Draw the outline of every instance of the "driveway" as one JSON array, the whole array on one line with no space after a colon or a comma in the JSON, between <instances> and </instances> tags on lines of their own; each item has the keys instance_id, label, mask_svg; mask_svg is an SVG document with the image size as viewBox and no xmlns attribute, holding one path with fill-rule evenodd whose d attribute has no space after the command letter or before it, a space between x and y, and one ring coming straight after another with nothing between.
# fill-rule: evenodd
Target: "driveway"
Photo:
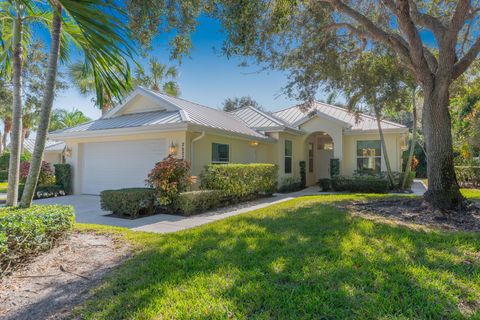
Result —
<instances>
[{"instance_id":1,"label":"driveway","mask_svg":"<svg viewBox=\"0 0 480 320\"><path fill-rule=\"evenodd\" d=\"M240 214L246 212L264 207L291 199L295 197L291 195L279 195L272 197L224 208L190 217L179 216L175 215L160 214L132 220L105 216L111 213L100 209L100 196L86 195L71 195L68 196L44 199L34 201L35 204L52 204L71 205L75 207L76 222L81 223L105 225L123 227L138 231L143 231L159 233L166 233L179 231Z\"/></svg>"}]
</instances>

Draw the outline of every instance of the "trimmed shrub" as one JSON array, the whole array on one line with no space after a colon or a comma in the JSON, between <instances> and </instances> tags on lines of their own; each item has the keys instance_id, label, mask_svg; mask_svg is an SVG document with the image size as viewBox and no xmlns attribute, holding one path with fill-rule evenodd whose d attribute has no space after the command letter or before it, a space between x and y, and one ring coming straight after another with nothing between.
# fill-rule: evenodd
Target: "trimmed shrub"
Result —
<instances>
[{"instance_id":1,"label":"trimmed shrub","mask_svg":"<svg viewBox=\"0 0 480 320\"><path fill-rule=\"evenodd\" d=\"M168 205L177 197L180 192L184 192L193 182L190 172L190 166L188 162L182 159L177 159L171 155L169 155L163 160L157 163L148 176L146 183L157 192L159 202L164 205Z\"/></svg>"},{"instance_id":2,"label":"trimmed shrub","mask_svg":"<svg viewBox=\"0 0 480 320\"><path fill-rule=\"evenodd\" d=\"M330 160L330 173L331 177L332 177L340 175L340 160L338 159L333 158L331 159Z\"/></svg>"},{"instance_id":3,"label":"trimmed shrub","mask_svg":"<svg viewBox=\"0 0 480 320\"><path fill-rule=\"evenodd\" d=\"M279 193L286 193L298 191L303 189L304 187L302 181L292 177L283 178L281 184L278 190Z\"/></svg>"},{"instance_id":4,"label":"trimmed shrub","mask_svg":"<svg viewBox=\"0 0 480 320\"><path fill-rule=\"evenodd\" d=\"M55 183L55 178L51 167L49 163L44 161L42 161L38 182L39 185L51 185ZM29 171L30 167L30 163L28 162L21 162L20 169L20 183L25 183L28 176Z\"/></svg>"},{"instance_id":5,"label":"trimmed shrub","mask_svg":"<svg viewBox=\"0 0 480 320\"><path fill-rule=\"evenodd\" d=\"M318 183L322 191L330 191L331 189L331 179L328 178L318 179Z\"/></svg>"},{"instance_id":6,"label":"trimmed shrub","mask_svg":"<svg viewBox=\"0 0 480 320\"><path fill-rule=\"evenodd\" d=\"M172 203L169 207L174 213L178 213L187 216L197 213L203 212L209 209L217 208L227 204L225 201L225 196L223 192L219 190L201 190L197 191L193 191L180 193L179 195Z\"/></svg>"},{"instance_id":7,"label":"trimmed shrub","mask_svg":"<svg viewBox=\"0 0 480 320\"><path fill-rule=\"evenodd\" d=\"M480 187L480 166L455 166L455 173L456 171L457 180L461 187L466 187L475 188Z\"/></svg>"},{"instance_id":8,"label":"trimmed shrub","mask_svg":"<svg viewBox=\"0 0 480 320\"><path fill-rule=\"evenodd\" d=\"M0 170L0 180L1 182L6 181L8 181L8 170Z\"/></svg>"},{"instance_id":9,"label":"trimmed shrub","mask_svg":"<svg viewBox=\"0 0 480 320\"><path fill-rule=\"evenodd\" d=\"M305 188L306 184L306 163L305 161L301 161L299 162L300 170L300 180L302 188Z\"/></svg>"},{"instance_id":10,"label":"trimmed shrub","mask_svg":"<svg viewBox=\"0 0 480 320\"><path fill-rule=\"evenodd\" d=\"M55 197L61 196L65 196L67 194L66 193L61 186L57 185L37 185L37 186L34 193L33 199L41 199ZM23 193L24 189L24 185L20 185L19 188L18 195L19 193L19 199L20 199Z\"/></svg>"},{"instance_id":11,"label":"trimmed shrub","mask_svg":"<svg viewBox=\"0 0 480 320\"><path fill-rule=\"evenodd\" d=\"M64 190L66 194L71 194L72 190L71 168L70 164L54 164L55 177L55 181L56 185L59 185Z\"/></svg>"},{"instance_id":12,"label":"trimmed shrub","mask_svg":"<svg viewBox=\"0 0 480 320\"><path fill-rule=\"evenodd\" d=\"M72 230L74 222L74 208L71 206L49 205L35 205L31 207L24 209L10 207L0 209L0 275L5 273L10 267L29 256L48 249L52 247L56 241L66 236Z\"/></svg>"},{"instance_id":13,"label":"trimmed shrub","mask_svg":"<svg viewBox=\"0 0 480 320\"><path fill-rule=\"evenodd\" d=\"M122 215L127 215L132 218L136 218L141 214L153 214L157 205L157 202L154 189L146 188L124 188L126 189L112 190L105 190L100 193L101 207L103 210L110 211L115 214Z\"/></svg>"},{"instance_id":14,"label":"trimmed shrub","mask_svg":"<svg viewBox=\"0 0 480 320\"><path fill-rule=\"evenodd\" d=\"M273 194L277 188L278 166L271 164L212 164L206 166L201 175L201 189L221 190L233 201L241 201L253 198L260 194L269 195Z\"/></svg>"},{"instance_id":15,"label":"trimmed shrub","mask_svg":"<svg viewBox=\"0 0 480 320\"><path fill-rule=\"evenodd\" d=\"M341 176L333 177L331 181L333 190L338 191L360 192L363 193L387 193L389 190L389 181L386 179L373 176L357 176L349 177Z\"/></svg>"}]
</instances>

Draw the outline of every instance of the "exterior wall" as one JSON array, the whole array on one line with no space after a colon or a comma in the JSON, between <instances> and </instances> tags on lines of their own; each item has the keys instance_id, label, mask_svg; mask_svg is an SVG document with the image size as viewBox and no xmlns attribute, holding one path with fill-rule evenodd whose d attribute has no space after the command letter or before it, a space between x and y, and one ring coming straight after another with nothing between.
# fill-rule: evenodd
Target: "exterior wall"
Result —
<instances>
[{"instance_id":1,"label":"exterior wall","mask_svg":"<svg viewBox=\"0 0 480 320\"><path fill-rule=\"evenodd\" d=\"M359 135L345 135L344 140L343 149L344 159L341 163L342 170L342 174L347 175L352 175L357 168L357 160L356 149L357 141L370 140L380 140L379 134L361 134ZM387 151L391 166L393 171L401 171L402 144L403 138L401 134L397 133L384 133ZM381 170L386 171L385 161L383 157L383 149L382 152L382 157Z\"/></svg>"},{"instance_id":2,"label":"exterior wall","mask_svg":"<svg viewBox=\"0 0 480 320\"><path fill-rule=\"evenodd\" d=\"M47 162L52 165L52 170L54 164L58 164L62 163L62 153L60 152L45 152L43 158L44 161Z\"/></svg>"},{"instance_id":3,"label":"exterior wall","mask_svg":"<svg viewBox=\"0 0 480 320\"><path fill-rule=\"evenodd\" d=\"M173 142L177 147L179 157L181 156L182 148L182 144L185 145L186 131L175 131L177 132L157 133L135 134L118 136L98 137L87 138L67 140L65 142L68 148L71 152L70 156L66 158L66 163L69 163L72 167L73 184L74 182L73 190L74 194L80 194L82 189L81 181L83 166L83 146L87 143L97 142L120 141L150 140L153 139L166 139L167 145L169 145ZM157 160L161 161L162 159Z\"/></svg>"},{"instance_id":4,"label":"exterior wall","mask_svg":"<svg viewBox=\"0 0 480 320\"><path fill-rule=\"evenodd\" d=\"M278 141L274 146L273 154L276 159L275 162L279 167L279 184L282 184L282 181L288 178L300 179L300 171L299 162L305 160L305 147L304 140L302 135L296 135L283 132L275 133L275 137ZM285 140L291 140L292 142L293 155L292 158L292 173L285 173Z\"/></svg>"}]
</instances>

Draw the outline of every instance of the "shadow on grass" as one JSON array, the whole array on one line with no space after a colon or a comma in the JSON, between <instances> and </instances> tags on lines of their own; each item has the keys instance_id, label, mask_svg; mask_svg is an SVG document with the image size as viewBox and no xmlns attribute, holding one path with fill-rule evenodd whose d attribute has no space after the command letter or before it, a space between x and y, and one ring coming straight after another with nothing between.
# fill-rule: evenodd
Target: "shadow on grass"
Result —
<instances>
[{"instance_id":1,"label":"shadow on grass","mask_svg":"<svg viewBox=\"0 0 480 320\"><path fill-rule=\"evenodd\" d=\"M143 249L110 276L93 293L93 297L75 311L80 318L108 319L193 318L223 319L228 318L311 319L365 318L464 318L480 316L480 261L480 236L471 234L418 231L355 218L330 205L322 204L327 197L309 197L291 201L191 230L163 236L153 235L134 236L143 243Z\"/></svg>"}]
</instances>

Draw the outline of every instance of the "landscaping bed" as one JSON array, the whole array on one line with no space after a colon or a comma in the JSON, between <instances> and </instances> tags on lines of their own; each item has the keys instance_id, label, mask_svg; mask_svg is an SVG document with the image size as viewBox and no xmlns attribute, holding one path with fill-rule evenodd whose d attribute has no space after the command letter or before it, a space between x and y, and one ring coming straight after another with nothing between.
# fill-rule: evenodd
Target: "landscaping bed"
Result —
<instances>
[{"instance_id":1,"label":"landscaping bed","mask_svg":"<svg viewBox=\"0 0 480 320\"><path fill-rule=\"evenodd\" d=\"M70 313L73 307L87 297L88 289L98 284L100 279L114 267L123 261L129 254L129 245L119 241L111 235L75 232L72 236L66 239L53 249L34 258L28 263L23 265L8 276L0 279L0 319L57 319L70 318Z\"/></svg>"}]
</instances>

